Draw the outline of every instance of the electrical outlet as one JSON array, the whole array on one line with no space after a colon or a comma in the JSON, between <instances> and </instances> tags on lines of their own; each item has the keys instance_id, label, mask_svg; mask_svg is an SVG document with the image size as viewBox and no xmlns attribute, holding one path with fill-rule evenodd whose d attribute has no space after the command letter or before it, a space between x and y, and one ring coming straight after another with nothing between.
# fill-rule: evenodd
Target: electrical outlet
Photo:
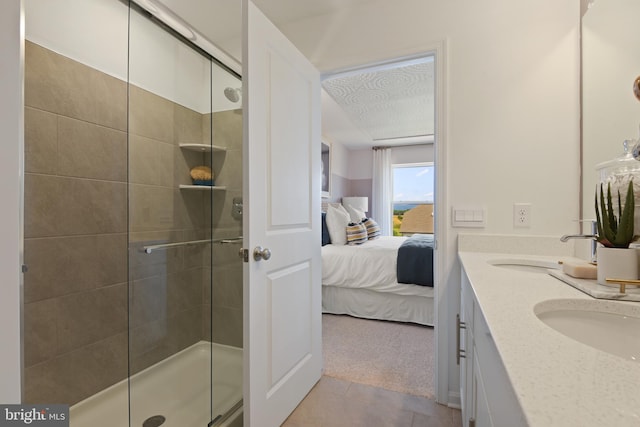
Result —
<instances>
[{"instance_id":1,"label":"electrical outlet","mask_svg":"<svg viewBox=\"0 0 640 427\"><path fill-rule=\"evenodd\" d=\"M531 203L514 203L514 227L519 227L526 228L530 227L531 215Z\"/></svg>"}]
</instances>

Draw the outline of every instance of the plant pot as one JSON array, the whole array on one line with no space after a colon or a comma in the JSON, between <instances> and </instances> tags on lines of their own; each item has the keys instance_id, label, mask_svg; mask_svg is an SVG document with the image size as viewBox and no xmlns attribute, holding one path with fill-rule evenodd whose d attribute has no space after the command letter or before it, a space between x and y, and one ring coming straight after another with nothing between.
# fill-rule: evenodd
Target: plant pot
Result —
<instances>
[{"instance_id":1,"label":"plant pot","mask_svg":"<svg viewBox=\"0 0 640 427\"><path fill-rule=\"evenodd\" d=\"M597 280L598 284L610 286L618 286L618 285L606 282L606 279L623 279L638 280L640 271L639 266L639 256L640 252L635 248L612 248L599 246L597 249Z\"/></svg>"}]
</instances>

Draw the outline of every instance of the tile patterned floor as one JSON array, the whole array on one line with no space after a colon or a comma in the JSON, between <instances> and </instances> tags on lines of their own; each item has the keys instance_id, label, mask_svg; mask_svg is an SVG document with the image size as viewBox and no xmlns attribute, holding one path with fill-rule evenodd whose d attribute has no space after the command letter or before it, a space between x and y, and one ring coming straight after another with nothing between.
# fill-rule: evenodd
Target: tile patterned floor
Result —
<instances>
[{"instance_id":1,"label":"tile patterned floor","mask_svg":"<svg viewBox=\"0 0 640 427\"><path fill-rule=\"evenodd\" d=\"M284 423L282 427L462 427L461 412L438 404L433 400L342 380L324 376L321 379Z\"/></svg>"}]
</instances>

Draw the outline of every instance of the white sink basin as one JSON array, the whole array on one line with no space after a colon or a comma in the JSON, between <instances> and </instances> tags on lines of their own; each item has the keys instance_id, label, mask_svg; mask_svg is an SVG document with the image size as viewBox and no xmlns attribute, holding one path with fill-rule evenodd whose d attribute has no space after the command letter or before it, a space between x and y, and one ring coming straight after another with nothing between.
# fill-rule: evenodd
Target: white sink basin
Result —
<instances>
[{"instance_id":1,"label":"white sink basin","mask_svg":"<svg viewBox=\"0 0 640 427\"><path fill-rule=\"evenodd\" d=\"M608 301L576 300L567 299L545 301L536 305L534 311L537 317L548 326L570 338L599 350L618 356L631 361L640 362L640 308L636 305L631 305Z\"/></svg>"},{"instance_id":2,"label":"white sink basin","mask_svg":"<svg viewBox=\"0 0 640 427\"><path fill-rule=\"evenodd\" d=\"M534 273L546 274L548 269L559 269L561 265L556 262L541 260L522 258L506 258L502 259L496 259L488 261L489 264L495 266L503 268Z\"/></svg>"}]
</instances>

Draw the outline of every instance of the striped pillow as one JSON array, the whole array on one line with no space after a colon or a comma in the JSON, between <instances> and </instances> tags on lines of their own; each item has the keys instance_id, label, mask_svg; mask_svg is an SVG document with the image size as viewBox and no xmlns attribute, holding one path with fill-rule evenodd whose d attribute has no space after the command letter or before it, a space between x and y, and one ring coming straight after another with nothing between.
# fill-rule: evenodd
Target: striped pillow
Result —
<instances>
[{"instance_id":1,"label":"striped pillow","mask_svg":"<svg viewBox=\"0 0 640 427\"><path fill-rule=\"evenodd\" d=\"M381 231L380 227L373 219L369 218L367 218L363 223L366 229L368 237L369 240L373 240L379 238L381 235Z\"/></svg>"},{"instance_id":2,"label":"striped pillow","mask_svg":"<svg viewBox=\"0 0 640 427\"><path fill-rule=\"evenodd\" d=\"M352 223L348 223L350 224L346 227L347 243L349 245L358 245L366 242L368 238L367 232L365 227L363 223L357 223L359 224Z\"/></svg>"}]
</instances>

